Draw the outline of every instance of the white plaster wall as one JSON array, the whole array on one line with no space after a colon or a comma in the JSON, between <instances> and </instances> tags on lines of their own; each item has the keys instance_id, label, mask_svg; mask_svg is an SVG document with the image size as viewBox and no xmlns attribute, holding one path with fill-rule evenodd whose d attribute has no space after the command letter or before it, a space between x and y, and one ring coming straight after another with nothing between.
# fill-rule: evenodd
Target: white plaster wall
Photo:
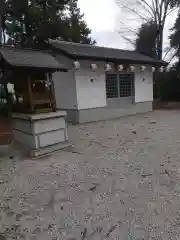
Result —
<instances>
[{"instance_id":1,"label":"white plaster wall","mask_svg":"<svg viewBox=\"0 0 180 240\"><path fill-rule=\"evenodd\" d=\"M76 85L77 93L78 109L87 109L92 108L103 107L107 105L106 97L105 78L104 66L105 62L85 61L81 61L81 66L80 70L76 71ZM136 68L135 73L135 103L142 102L153 101L153 75L152 71L151 66L147 66L145 71L143 72L140 71L140 65L135 65ZM98 68L94 73L89 67L91 63L96 63L98 66ZM93 83L89 80L92 78L95 79Z\"/></svg>"},{"instance_id":2,"label":"white plaster wall","mask_svg":"<svg viewBox=\"0 0 180 240\"><path fill-rule=\"evenodd\" d=\"M141 102L153 101L153 75L152 71L151 66L147 66L144 72L141 72L140 69L140 65L136 65L135 76L135 101L136 103ZM144 82L143 80L144 78Z\"/></svg>"},{"instance_id":3,"label":"white plaster wall","mask_svg":"<svg viewBox=\"0 0 180 240\"><path fill-rule=\"evenodd\" d=\"M94 108L103 107L107 106L106 93L105 79L105 75L104 66L105 62L99 61L80 60L81 68L75 72L72 67L73 60L63 55L57 54L56 58L59 62L67 65L71 69L68 73L58 72L54 73L53 76L55 91L57 108L64 109L87 109ZM153 75L151 70L151 66L147 66L145 72L140 72L140 65L135 65L136 68L135 73L135 103L142 102L153 101ZM90 64L96 63L98 68L94 73L90 68ZM90 80L93 79L93 82Z\"/></svg>"},{"instance_id":4,"label":"white plaster wall","mask_svg":"<svg viewBox=\"0 0 180 240\"><path fill-rule=\"evenodd\" d=\"M80 70L76 71L76 83L77 95L78 109L85 109L101 107L105 107L106 105L106 94L105 81L104 62L81 60L80 62L81 66ZM93 64L91 63L96 63L98 67L98 68L94 73L90 68L90 64ZM93 82L91 82L91 79L93 79Z\"/></svg>"},{"instance_id":5,"label":"white plaster wall","mask_svg":"<svg viewBox=\"0 0 180 240\"><path fill-rule=\"evenodd\" d=\"M72 68L72 64L73 60L65 56L58 54L57 54L55 58L60 62L58 63L65 64L70 69L69 72L55 72L53 75L53 80L54 84L56 101L56 105L58 109L77 109L77 100L76 89L75 74L73 69Z\"/></svg>"}]
</instances>

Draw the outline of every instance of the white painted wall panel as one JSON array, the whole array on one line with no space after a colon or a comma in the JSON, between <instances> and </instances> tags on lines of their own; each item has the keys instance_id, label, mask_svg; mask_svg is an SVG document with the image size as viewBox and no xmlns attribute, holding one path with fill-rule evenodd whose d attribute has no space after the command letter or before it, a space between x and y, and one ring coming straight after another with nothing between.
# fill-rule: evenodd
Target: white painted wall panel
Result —
<instances>
[{"instance_id":1,"label":"white painted wall panel","mask_svg":"<svg viewBox=\"0 0 180 240\"><path fill-rule=\"evenodd\" d=\"M64 118L54 118L52 119L48 119L36 121L34 123L34 132L35 134L47 132L54 131L60 129L65 129L66 127L65 121Z\"/></svg>"},{"instance_id":2,"label":"white painted wall panel","mask_svg":"<svg viewBox=\"0 0 180 240\"><path fill-rule=\"evenodd\" d=\"M106 105L106 98L105 79L104 64L103 62L99 62L83 60L81 61L80 62L81 66L80 70L76 71L76 83L77 95L78 109L85 109L101 107L105 107ZM90 64L92 63L96 63L98 67L98 68L94 73L90 68ZM93 82L90 80L93 79Z\"/></svg>"},{"instance_id":3,"label":"white painted wall panel","mask_svg":"<svg viewBox=\"0 0 180 240\"><path fill-rule=\"evenodd\" d=\"M52 151L61 149L61 142L62 144L62 148L64 148L68 140L67 127L66 129L65 119L66 115L64 111L58 111L56 112L39 114L35 115L18 114L12 115L14 126L18 126L19 130L13 128L13 132L14 140L18 142L27 150L28 150L31 156L36 156L44 154L51 153ZM31 132L27 133L23 132L26 125L31 127ZM26 124L19 125L21 122ZM21 128L22 125L22 130Z\"/></svg>"},{"instance_id":4,"label":"white painted wall panel","mask_svg":"<svg viewBox=\"0 0 180 240\"><path fill-rule=\"evenodd\" d=\"M22 119L15 119L17 120L13 122L13 128L17 130L21 130L21 132L27 133L31 133L32 131L32 126L30 121L20 120Z\"/></svg>"},{"instance_id":5,"label":"white painted wall panel","mask_svg":"<svg viewBox=\"0 0 180 240\"><path fill-rule=\"evenodd\" d=\"M38 147L38 141L37 136L34 137L33 135L27 134L23 132L13 129L13 136L15 140L16 141L24 146L32 149L37 149Z\"/></svg>"},{"instance_id":6,"label":"white painted wall panel","mask_svg":"<svg viewBox=\"0 0 180 240\"><path fill-rule=\"evenodd\" d=\"M73 70L72 69L72 64L73 60L64 56L62 56L59 54L57 54L56 59L57 61L58 59L59 63L64 64L70 68L70 71L68 72L55 72L53 75L53 79L55 91L56 103L58 109L77 109L77 105L76 86L75 79Z\"/></svg>"},{"instance_id":7,"label":"white painted wall panel","mask_svg":"<svg viewBox=\"0 0 180 240\"><path fill-rule=\"evenodd\" d=\"M140 102L153 101L153 74L151 68L151 66L148 66L144 72L141 72L140 69L140 65L136 65L135 76L135 101L136 103Z\"/></svg>"},{"instance_id":8,"label":"white painted wall panel","mask_svg":"<svg viewBox=\"0 0 180 240\"><path fill-rule=\"evenodd\" d=\"M58 143L66 141L65 137L65 133L64 130L59 130L57 131L49 132L39 135L38 134L39 146L41 147L45 147L51 145L58 144Z\"/></svg>"},{"instance_id":9,"label":"white painted wall panel","mask_svg":"<svg viewBox=\"0 0 180 240\"><path fill-rule=\"evenodd\" d=\"M55 57L59 62L65 64L71 68L71 71L63 73L59 72L53 74L53 78L55 87L55 92L56 98L57 108L64 109L87 109L94 108L103 107L107 106L106 93L106 89L104 65L106 63L102 61L84 60L80 60L81 69L76 71L72 70L72 64L73 60L67 57L59 55ZM140 65L135 65L136 69L135 74L135 101L136 103L140 102L153 101L153 75L151 70L151 66L148 66L144 72L140 72ZM90 64L96 63L98 68L94 73L90 68ZM90 80L93 79L93 82Z\"/></svg>"}]
</instances>

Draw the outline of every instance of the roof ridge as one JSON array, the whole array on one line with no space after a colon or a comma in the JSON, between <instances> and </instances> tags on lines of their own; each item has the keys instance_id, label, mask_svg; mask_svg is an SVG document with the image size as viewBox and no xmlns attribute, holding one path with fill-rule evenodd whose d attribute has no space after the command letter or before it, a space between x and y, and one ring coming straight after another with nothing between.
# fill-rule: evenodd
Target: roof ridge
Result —
<instances>
[{"instance_id":1,"label":"roof ridge","mask_svg":"<svg viewBox=\"0 0 180 240\"><path fill-rule=\"evenodd\" d=\"M55 43L59 44L57 43L62 44L60 43L64 44L78 46L83 46L91 48L93 47L94 48L108 49L117 50L129 52L135 52L134 50L130 50L117 48L110 47L100 46L89 44L78 43L65 41L57 40L57 39L55 40L51 39L51 41L50 39L51 43Z\"/></svg>"},{"instance_id":2,"label":"roof ridge","mask_svg":"<svg viewBox=\"0 0 180 240\"><path fill-rule=\"evenodd\" d=\"M151 57L138 52L134 50L127 50L123 49L106 47L102 46L98 46L89 44L84 44L71 42L63 41L56 39L57 40L50 39L49 42L54 48L61 49L65 53L71 56L81 57L94 58L108 60L106 59L113 60L111 59L118 60L145 63L149 64L156 63L162 63L162 61L155 59Z\"/></svg>"},{"instance_id":3,"label":"roof ridge","mask_svg":"<svg viewBox=\"0 0 180 240\"><path fill-rule=\"evenodd\" d=\"M29 51L33 51L38 52L36 51L41 52L46 52L46 53L50 50L48 49L43 49L45 50L42 49L26 47L20 46L16 46L6 45L2 45L0 48L1 49L6 48L12 50L18 50Z\"/></svg>"}]
</instances>

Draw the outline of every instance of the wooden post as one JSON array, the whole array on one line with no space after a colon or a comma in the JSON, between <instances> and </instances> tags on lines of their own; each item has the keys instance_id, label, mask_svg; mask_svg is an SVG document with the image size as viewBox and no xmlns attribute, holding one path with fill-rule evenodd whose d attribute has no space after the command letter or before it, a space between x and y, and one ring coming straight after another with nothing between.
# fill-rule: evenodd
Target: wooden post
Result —
<instances>
[{"instance_id":1,"label":"wooden post","mask_svg":"<svg viewBox=\"0 0 180 240\"><path fill-rule=\"evenodd\" d=\"M28 91L29 99L30 109L33 114L34 110L32 95L31 81L31 79L29 75L28 78Z\"/></svg>"},{"instance_id":2,"label":"wooden post","mask_svg":"<svg viewBox=\"0 0 180 240\"><path fill-rule=\"evenodd\" d=\"M51 83L51 88L52 96L53 104L52 102L53 106L53 110L55 113L56 109L56 100L55 95L54 84L52 78L52 74L50 73L49 72L48 77L50 79L48 79Z\"/></svg>"}]
</instances>

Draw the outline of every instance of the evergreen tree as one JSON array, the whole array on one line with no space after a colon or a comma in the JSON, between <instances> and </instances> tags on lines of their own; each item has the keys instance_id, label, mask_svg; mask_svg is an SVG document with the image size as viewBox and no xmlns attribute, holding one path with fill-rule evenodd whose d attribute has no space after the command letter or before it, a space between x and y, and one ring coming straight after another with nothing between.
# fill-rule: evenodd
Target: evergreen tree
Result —
<instances>
[{"instance_id":1,"label":"evergreen tree","mask_svg":"<svg viewBox=\"0 0 180 240\"><path fill-rule=\"evenodd\" d=\"M5 0L1 0L0 3L0 45L3 43L5 43L5 23L6 17L5 17L7 9L7 6Z\"/></svg>"},{"instance_id":2,"label":"evergreen tree","mask_svg":"<svg viewBox=\"0 0 180 240\"><path fill-rule=\"evenodd\" d=\"M86 23L83 18L84 18L84 14L82 14L81 15L80 10L77 5L77 0L71 0L68 5L69 15L69 35L67 40L70 41L79 43L94 44L95 44L95 40L94 42L89 35L91 34L91 30L88 27Z\"/></svg>"},{"instance_id":3,"label":"evergreen tree","mask_svg":"<svg viewBox=\"0 0 180 240\"><path fill-rule=\"evenodd\" d=\"M72 41L84 43L94 43L89 36L91 32L83 19L83 15L80 14L80 10L77 6L77 1L67 0L7 0L7 9L5 13L6 21L6 30L9 37L13 39L14 43L26 46L37 46L42 47L46 46L47 40L50 38L55 39L60 38L67 41Z\"/></svg>"},{"instance_id":4,"label":"evergreen tree","mask_svg":"<svg viewBox=\"0 0 180 240\"><path fill-rule=\"evenodd\" d=\"M137 35L137 38L135 44L136 51L137 51L148 56L155 58L157 57L157 51L156 43L157 29L156 24L152 21L151 21L144 24L142 24Z\"/></svg>"}]
</instances>

